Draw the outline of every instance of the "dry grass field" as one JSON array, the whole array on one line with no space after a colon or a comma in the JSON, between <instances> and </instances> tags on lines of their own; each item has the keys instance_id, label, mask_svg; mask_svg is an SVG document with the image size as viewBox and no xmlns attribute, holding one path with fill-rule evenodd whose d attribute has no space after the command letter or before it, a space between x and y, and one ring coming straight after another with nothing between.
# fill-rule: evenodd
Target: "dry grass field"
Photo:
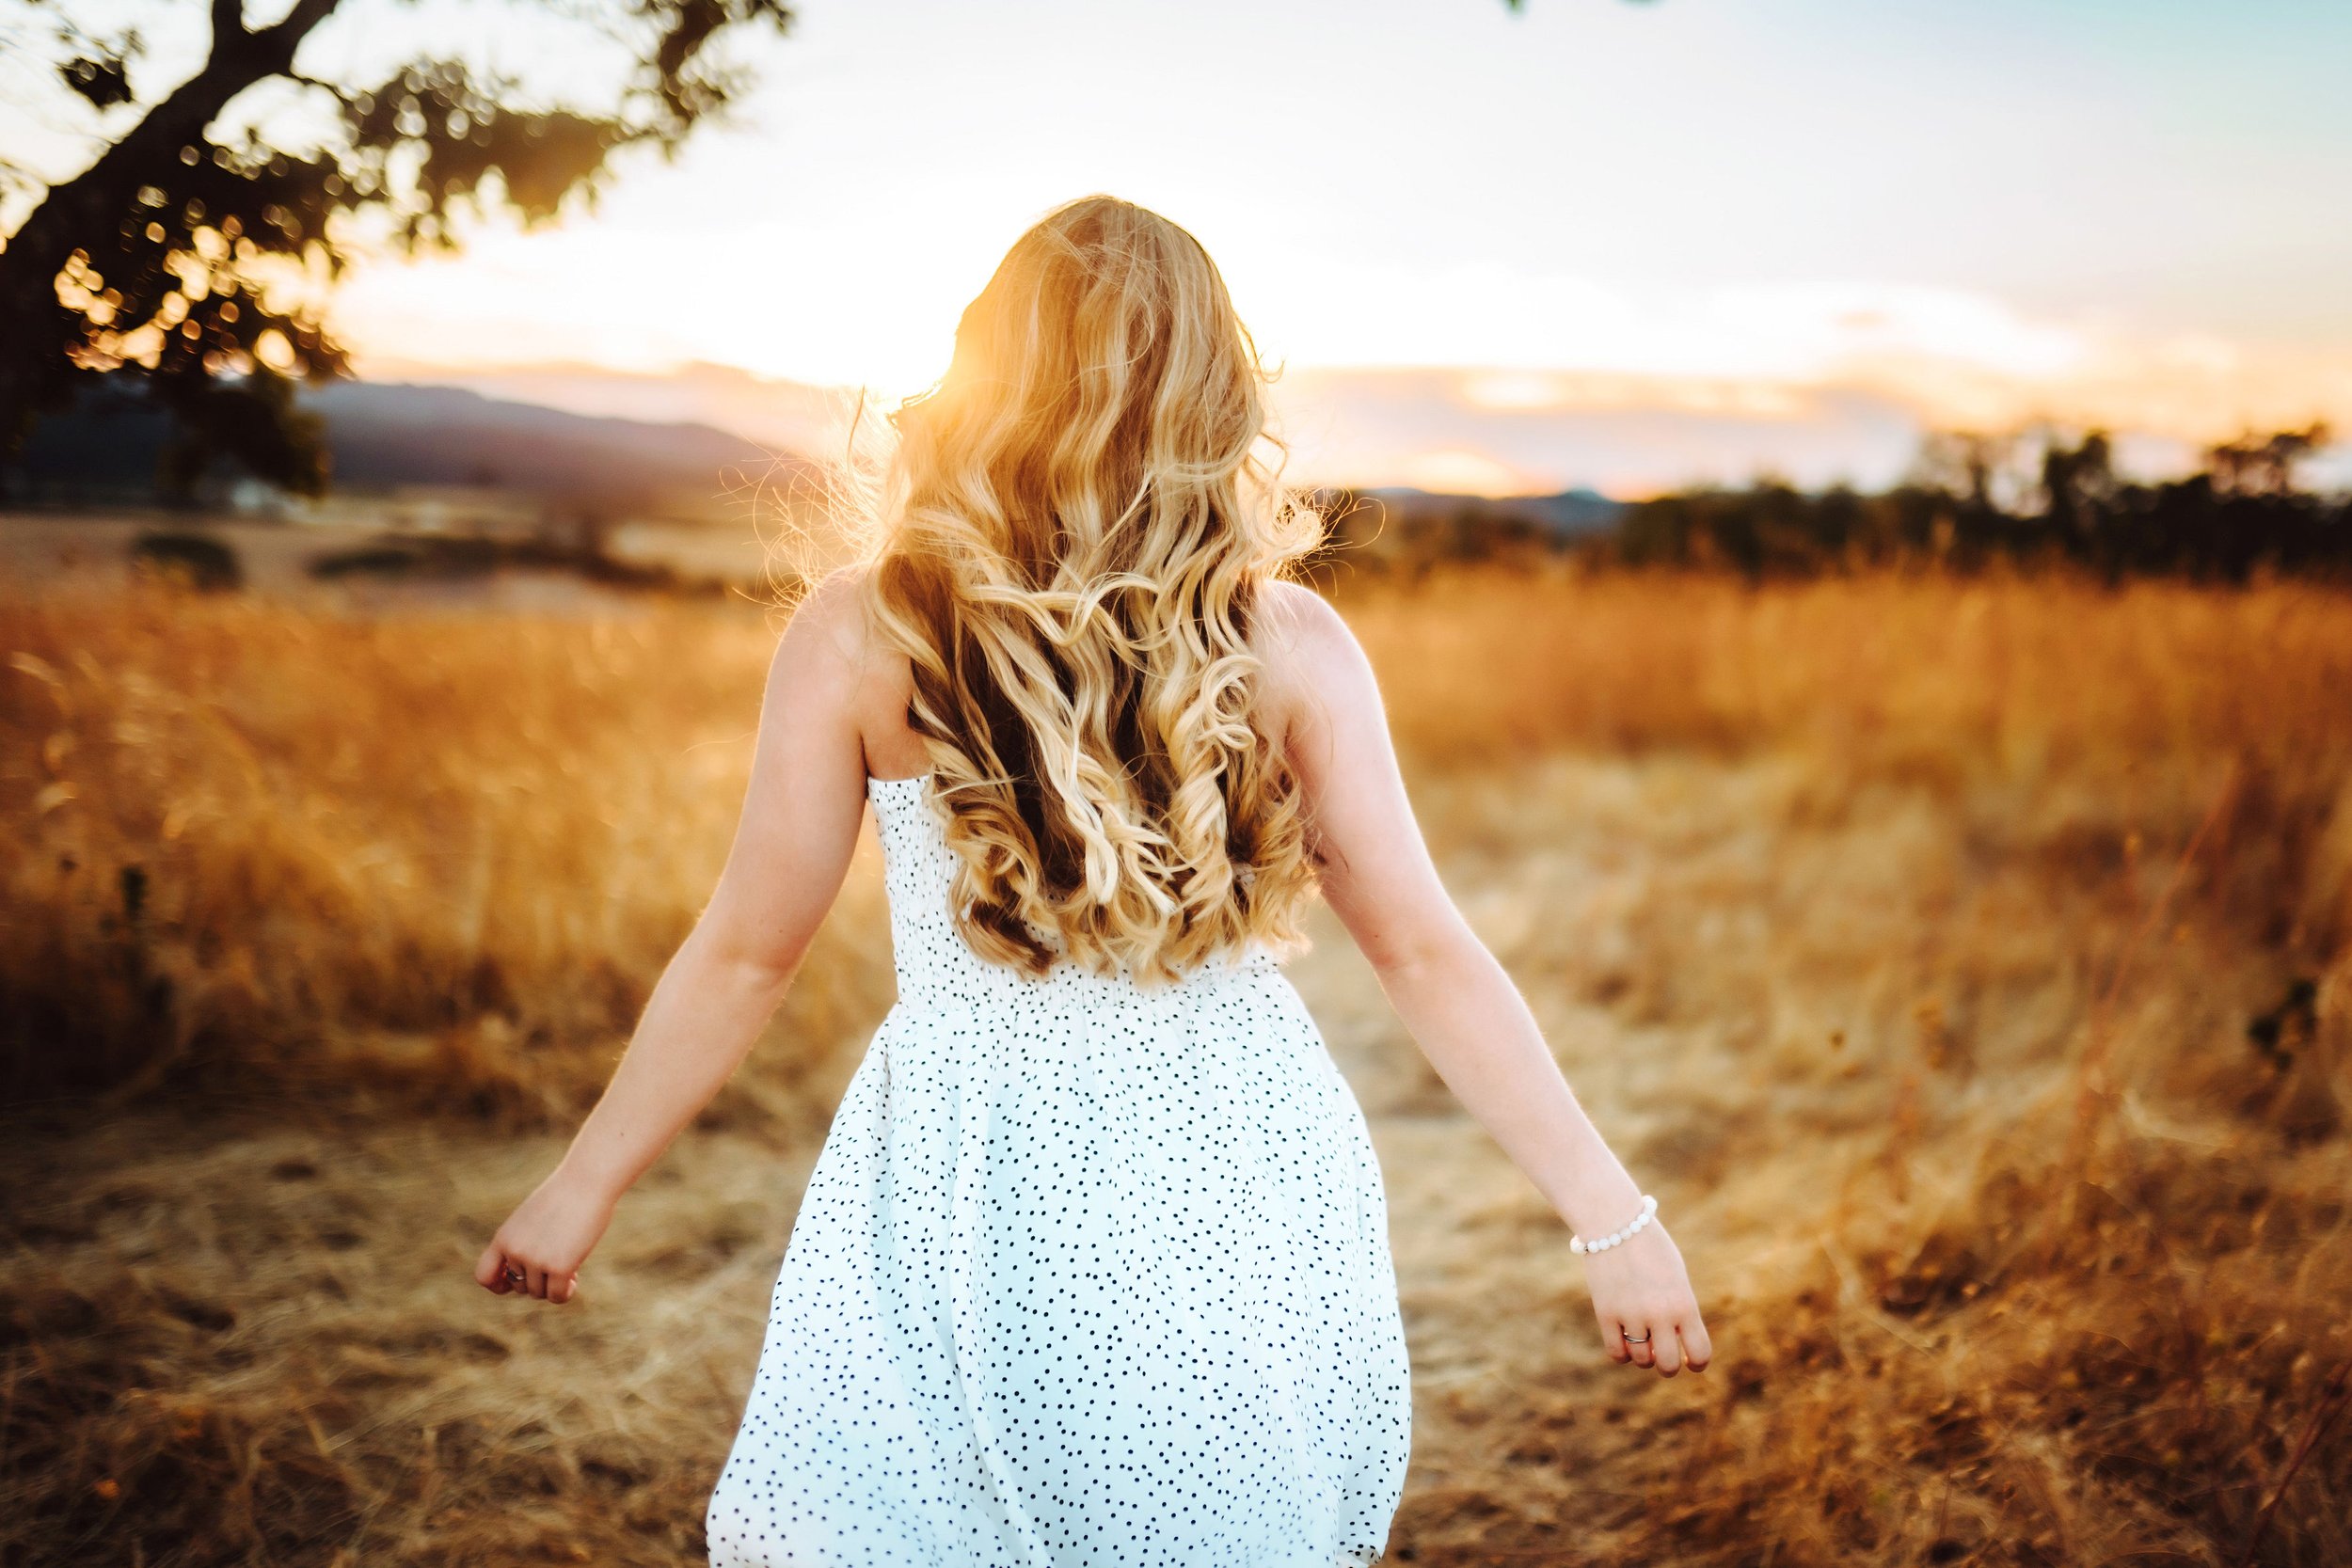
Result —
<instances>
[{"instance_id":1,"label":"dry grass field","mask_svg":"<svg viewBox=\"0 0 2352 1568\"><path fill-rule=\"evenodd\" d=\"M2239 591L1881 578L1752 589L1711 578L1458 575L1340 595L1382 669L1424 821L1453 889L1530 996L1573 1080L1680 1239L1714 1323L1717 1366L1669 1384L1603 1360L1562 1229L1430 1077L1332 922L1293 971L1371 1116L1389 1183L1416 1384L1415 1459L1391 1557L1419 1564L2345 1564L2352 1555L2352 597L2282 583ZM6 1565L686 1563L752 1369L771 1277L833 1101L890 994L885 920L870 843L802 982L750 1067L625 1207L575 1306L557 1312L486 1297L466 1275L486 1232L550 1162L714 876L739 799L772 623L755 610L653 601L595 617L336 614L146 590L0 601L0 1548Z\"/></svg>"}]
</instances>

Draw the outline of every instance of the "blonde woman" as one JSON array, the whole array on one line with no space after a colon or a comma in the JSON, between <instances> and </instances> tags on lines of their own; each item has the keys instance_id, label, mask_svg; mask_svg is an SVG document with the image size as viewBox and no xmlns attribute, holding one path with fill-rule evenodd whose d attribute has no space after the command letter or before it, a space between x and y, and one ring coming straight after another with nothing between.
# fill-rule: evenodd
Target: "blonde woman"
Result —
<instances>
[{"instance_id":1,"label":"blonde woman","mask_svg":"<svg viewBox=\"0 0 2352 1568\"><path fill-rule=\"evenodd\" d=\"M476 1275L490 1291L565 1303L621 1196L734 1071L780 1000L838 888L869 804L884 853L899 992L849 1087L792 1228L748 1406L707 1513L714 1564L1295 1567L1369 1563L1383 1551L1406 1465L1410 1401L1380 1176L1359 1109L1277 959L1296 949L1302 905L1320 890L1437 1070L1574 1229L1608 1354L1666 1375L1707 1365L1709 1342L1674 1242L1571 1095L1515 986L1455 912L1418 833L1365 656L1327 603L1281 576L1317 536L1261 462L1263 374L1216 269L1191 235L1150 211L1097 197L1055 211L1019 240L964 317L942 384L905 408L867 562L825 582L797 611L775 657L739 837L707 910L661 978L610 1086L560 1164L488 1243Z\"/></svg>"}]
</instances>

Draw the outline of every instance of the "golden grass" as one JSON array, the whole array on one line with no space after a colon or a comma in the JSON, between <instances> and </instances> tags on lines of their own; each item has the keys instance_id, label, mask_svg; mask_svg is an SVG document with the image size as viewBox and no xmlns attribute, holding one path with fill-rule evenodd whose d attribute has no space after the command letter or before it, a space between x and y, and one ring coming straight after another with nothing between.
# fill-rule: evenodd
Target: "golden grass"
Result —
<instances>
[{"instance_id":1,"label":"golden grass","mask_svg":"<svg viewBox=\"0 0 2352 1568\"><path fill-rule=\"evenodd\" d=\"M1417 1379L1416 1462L1392 1551L1415 1563L2337 1563L2352 1560L2351 1248L2352 599L2284 584L2242 592L1876 578L1752 590L1711 579L1470 577L1342 595L1380 667L1447 879L1529 994L1588 1104L1661 1200L1713 1311L1721 1360L1705 1380L1644 1381L1600 1361L1559 1226L1435 1085L1330 922L1295 974L1373 1117L1388 1177ZM17 1099L0 1176L0 1560L28 1562L676 1562L696 1553L702 1500L740 1406L776 1258L828 1107L888 993L885 932L869 853L773 1040L625 1210L577 1308L530 1315L464 1281L479 1238L544 1167L713 875L739 790L770 629L756 613L655 604L624 620L335 619L261 605L140 595L0 605L1 1002Z\"/></svg>"},{"instance_id":2,"label":"golden grass","mask_svg":"<svg viewBox=\"0 0 2352 1568\"><path fill-rule=\"evenodd\" d=\"M138 593L0 605L0 881L14 917L0 957L10 1085L17 1095L198 1081L280 1091L364 1080L541 1119L579 1109L710 888L740 801L771 633L761 616L657 603L628 618L335 618L250 603ZM873 993L812 986L799 1006L845 1000L861 1017ZM850 1019L819 1010L803 1027L846 1031Z\"/></svg>"}]
</instances>

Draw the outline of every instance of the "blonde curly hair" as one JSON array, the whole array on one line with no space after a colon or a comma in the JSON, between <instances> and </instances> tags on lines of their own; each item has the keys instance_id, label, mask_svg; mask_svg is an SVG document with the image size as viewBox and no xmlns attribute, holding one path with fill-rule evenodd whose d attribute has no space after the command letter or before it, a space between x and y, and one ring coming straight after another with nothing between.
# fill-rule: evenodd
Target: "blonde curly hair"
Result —
<instances>
[{"instance_id":1,"label":"blonde curly hair","mask_svg":"<svg viewBox=\"0 0 2352 1568\"><path fill-rule=\"evenodd\" d=\"M1152 211L1099 195L1057 208L1020 238L961 318L950 368L936 387L895 412L898 443L874 505L866 595L882 639L911 659L914 686L907 715L931 762L930 801L960 863L951 904L961 935L980 956L1041 975L1060 958L1153 985L1257 942L1285 954L1304 943L1298 919L1314 882L1295 776L1256 720L1261 666L1249 641L1263 589L1320 541L1322 519L1284 490L1265 424L1264 371L1215 264L1191 234Z\"/></svg>"}]
</instances>

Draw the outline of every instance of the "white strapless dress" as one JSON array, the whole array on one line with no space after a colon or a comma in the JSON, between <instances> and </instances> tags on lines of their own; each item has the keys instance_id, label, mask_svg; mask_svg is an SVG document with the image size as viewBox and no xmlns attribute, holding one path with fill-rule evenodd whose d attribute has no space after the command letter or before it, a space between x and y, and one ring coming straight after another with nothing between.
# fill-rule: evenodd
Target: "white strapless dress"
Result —
<instances>
[{"instance_id":1,"label":"white strapless dress","mask_svg":"<svg viewBox=\"0 0 2352 1568\"><path fill-rule=\"evenodd\" d=\"M707 1510L710 1561L719 1568L1331 1568L1378 1558L1401 1491L1409 1441L1409 1391L1381 1180L1362 1115L1296 991L1263 948L1154 990L1063 963L1040 981L977 958L954 931L947 906L954 862L919 779L870 781L891 905L898 994L850 1084L797 1214L743 1421Z\"/></svg>"}]
</instances>

